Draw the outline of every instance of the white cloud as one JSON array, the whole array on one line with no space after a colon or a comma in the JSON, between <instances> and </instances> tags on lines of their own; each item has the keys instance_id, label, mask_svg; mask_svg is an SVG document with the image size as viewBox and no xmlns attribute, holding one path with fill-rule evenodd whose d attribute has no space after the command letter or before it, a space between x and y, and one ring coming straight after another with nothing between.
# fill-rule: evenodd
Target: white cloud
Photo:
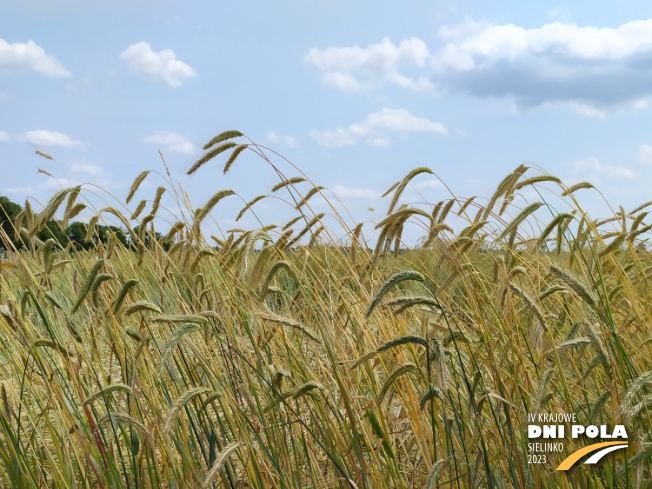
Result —
<instances>
[{"instance_id":1,"label":"white cloud","mask_svg":"<svg viewBox=\"0 0 652 489\"><path fill-rule=\"evenodd\" d=\"M322 79L324 83L341 90L351 92L370 88L382 81L413 90L426 90L432 87L431 82L424 76L417 78L410 78L398 72L402 68L423 68L430 55L426 44L421 40L414 37L403 41L399 45L395 45L389 38L385 38L379 43L370 45L363 48L358 46L346 47L329 47L324 49L312 48L306 56L306 60L316 66L322 74Z\"/></svg>"},{"instance_id":2,"label":"white cloud","mask_svg":"<svg viewBox=\"0 0 652 489\"><path fill-rule=\"evenodd\" d=\"M468 18L460 24L442 26L438 33L442 43L438 49L430 49L422 40L413 37L396 45L387 38L366 47L353 46L347 47L311 48L305 59L320 70L324 82L345 91L359 91L389 83L408 89L463 93L476 97L511 97L521 110L543 105L562 106L587 116L602 117L621 111L647 109L652 103L652 19L631 21L615 27L580 26L569 22L569 16L560 10L550 13L563 21L550 22L539 27L527 28L512 24L496 25Z\"/></svg>"},{"instance_id":3,"label":"white cloud","mask_svg":"<svg viewBox=\"0 0 652 489\"><path fill-rule=\"evenodd\" d=\"M572 111L585 116L598 118L605 119L607 115L607 111L603 109L600 109L590 105L585 104L580 102L571 101L569 102L555 102L551 103L549 102L545 102L545 105L550 106L565 106Z\"/></svg>"},{"instance_id":4,"label":"white cloud","mask_svg":"<svg viewBox=\"0 0 652 489\"><path fill-rule=\"evenodd\" d=\"M463 92L479 97L500 96L512 96L521 109L549 103L564 103L588 115L603 115L607 112L645 107L652 96L652 19L628 22L616 28L581 27L577 25L554 22L535 28L528 29L511 24L490 26L447 44L432 56L433 79L439 88Z\"/></svg>"},{"instance_id":5,"label":"white cloud","mask_svg":"<svg viewBox=\"0 0 652 489\"><path fill-rule=\"evenodd\" d=\"M346 198L376 199L380 197L380 194L370 189L363 189L349 188L337 183L332 189L332 191L336 196Z\"/></svg>"},{"instance_id":6,"label":"white cloud","mask_svg":"<svg viewBox=\"0 0 652 489\"><path fill-rule=\"evenodd\" d=\"M438 188L442 188L444 187L443 183L439 180L435 178L431 179L429 179L424 181L420 181L413 184L414 187L418 189L424 189L431 188L435 189Z\"/></svg>"},{"instance_id":7,"label":"white cloud","mask_svg":"<svg viewBox=\"0 0 652 489\"><path fill-rule=\"evenodd\" d=\"M573 174L585 178L597 178L601 177L614 178L622 178L633 179L637 177L631 170L623 166L610 166L602 164L596 157L588 157L581 160L575 161L573 164Z\"/></svg>"},{"instance_id":8,"label":"white cloud","mask_svg":"<svg viewBox=\"0 0 652 489\"><path fill-rule=\"evenodd\" d=\"M160 131L141 138L141 142L145 144L154 144L164 148L166 151L187 154L193 154L197 151L194 145L190 141L180 134L169 131Z\"/></svg>"},{"instance_id":9,"label":"white cloud","mask_svg":"<svg viewBox=\"0 0 652 489\"><path fill-rule=\"evenodd\" d=\"M359 139L349 131L339 127L334 130L314 131L316 130L310 131L310 136L317 141L318 144L328 147L342 147L356 144Z\"/></svg>"},{"instance_id":10,"label":"white cloud","mask_svg":"<svg viewBox=\"0 0 652 489\"><path fill-rule=\"evenodd\" d=\"M69 135L55 131L41 130L34 130L21 134L9 134L4 131L0 131L0 142L6 143L15 142L27 142L37 146L55 147L55 146L74 149L85 149L88 145L88 143L73 139Z\"/></svg>"},{"instance_id":11,"label":"white cloud","mask_svg":"<svg viewBox=\"0 0 652 489\"><path fill-rule=\"evenodd\" d=\"M641 144L638 148L638 155L639 161L643 164L648 165L652 164L652 146L645 144ZM1 138L1 133L0 136Z\"/></svg>"},{"instance_id":12,"label":"white cloud","mask_svg":"<svg viewBox=\"0 0 652 489\"><path fill-rule=\"evenodd\" d=\"M310 135L321 145L329 147L340 147L353 145L360 141L376 146L388 146L392 142L385 132L398 132L403 133L420 132L444 135L448 133L445 127L441 123L433 122L426 118L415 116L406 110L384 108L379 111L368 115L362 122L352 124L344 128L338 127L334 130L316 131L311 131Z\"/></svg>"},{"instance_id":13,"label":"white cloud","mask_svg":"<svg viewBox=\"0 0 652 489\"><path fill-rule=\"evenodd\" d=\"M45 53L43 49L31 40L26 43L16 43L10 44L3 39L0 39L0 70L33 70L50 77L59 78L69 78L73 75L54 57Z\"/></svg>"},{"instance_id":14,"label":"white cloud","mask_svg":"<svg viewBox=\"0 0 652 489\"><path fill-rule=\"evenodd\" d=\"M294 148L298 148L300 145L297 140L293 137L288 135L279 135L272 131L267 131L266 137L268 141L274 144L282 143L289 147Z\"/></svg>"},{"instance_id":15,"label":"white cloud","mask_svg":"<svg viewBox=\"0 0 652 489\"><path fill-rule=\"evenodd\" d=\"M22 139L35 145L52 147L56 146L75 149L83 149L89 144L81 141L72 139L69 135L55 131L41 130L27 131Z\"/></svg>"},{"instance_id":16,"label":"white cloud","mask_svg":"<svg viewBox=\"0 0 652 489\"><path fill-rule=\"evenodd\" d=\"M381 110L371 114L366 118L363 124L373 127L385 128L393 131L406 132L430 132L443 135L447 134L446 128L440 123L435 123L424 117L418 117L413 115L406 110L402 109L394 109L384 108Z\"/></svg>"},{"instance_id":17,"label":"white cloud","mask_svg":"<svg viewBox=\"0 0 652 489\"><path fill-rule=\"evenodd\" d=\"M149 43L144 42L140 42L132 45L120 54L120 58L134 73L151 82L162 82L172 87L180 87L183 79L198 76L195 70L181 61L176 59L175 53L169 49L158 52L153 51Z\"/></svg>"},{"instance_id":18,"label":"white cloud","mask_svg":"<svg viewBox=\"0 0 652 489\"><path fill-rule=\"evenodd\" d=\"M74 161L69 163L68 166L71 172L80 174L91 175L99 175L103 173L103 168L99 165L83 160L81 161Z\"/></svg>"},{"instance_id":19,"label":"white cloud","mask_svg":"<svg viewBox=\"0 0 652 489\"><path fill-rule=\"evenodd\" d=\"M439 28L438 35L442 40L449 41L453 41L465 39L478 34L487 28L491 26L491 23L485 20L483 21L477 21L469 16L466 16L465 21L454 25L445 25Z\"/></svg>"}]
</instances>

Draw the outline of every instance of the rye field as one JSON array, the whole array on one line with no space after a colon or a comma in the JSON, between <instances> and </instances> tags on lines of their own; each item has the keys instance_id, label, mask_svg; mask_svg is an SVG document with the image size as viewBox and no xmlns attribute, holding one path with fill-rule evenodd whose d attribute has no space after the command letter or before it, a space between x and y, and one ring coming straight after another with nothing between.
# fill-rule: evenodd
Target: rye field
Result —
<instances>
[{"instance_id":1,"label":"rye field","mask_svg":"<svg viewBox=\"0 0 652 489\"><path fill-rule=\"evenodd\" d=\"M501 180L493 195L470 198L452 195L442 201L412 205L401 203L405 189L433 171L422 167L398 178L385 195L386 215L381 222L353 225L329 201L330 195L288 162L278 165L268 158L269 151L247 140L237 131L224 132L205 145L206 154L187 171L199 175L211 164L236 172L242 152L259 153L258 165L272 165L280 178L270 192L283 198L296 217L288 222L262 222L257 230L236 229L211 237L213 214L224 199L234 198L234 190L219 190L198 208L162 168L167 182L148 196L141 183L154 177L146 172L137 177L124 201L99 209L85 226L87 250L37 236L52 218L64 228L88 203L83 186L60 190L42 209L24 208L1 238L6 250L0 269L0 488L512 488L652 488L651 457L652 307L651 201L633 210L617 208L608 216L591 216L580 207L581 195L598 191L585 181L569 188L556 177L522 165ZM554 469L575 448L571 439L564 454L549 453L547 464L528 464L527 413L575 413L582 425L626 425L629 447L594 465L580 465L563 473ZM172 196L183 219L156 233L155 220L164 193ZM96 238L98 224L118 223L127 240L110 233L105 241ZM251 213L266 196L249 196L246 189L236 189L249 200L238 217ZM422 237L414 244L402 239L406 225L420 230ZM515 197L526 191L539 196L525 205Z\"/></svg>"}]
</instances>

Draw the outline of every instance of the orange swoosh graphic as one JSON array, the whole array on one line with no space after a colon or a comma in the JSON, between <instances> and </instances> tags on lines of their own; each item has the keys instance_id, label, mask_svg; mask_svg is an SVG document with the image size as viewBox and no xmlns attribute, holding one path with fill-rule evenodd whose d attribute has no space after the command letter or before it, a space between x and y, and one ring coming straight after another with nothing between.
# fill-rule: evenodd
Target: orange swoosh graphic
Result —
<instances>
[{"instance_id":1,"label":"orange swoosh graphic","mask_svg":"<svg viewBox=\"0 0 652 489\"><path fill-rule=\"evenodd\" d=\"M616 442L604 442L591 445L578 450L569 456L558 466L556 470L560 471L564 471L569 469L581 458L589 453L605 447L616 445L624 445L627 443L622 441L618 441Z\"/></svg>"}]
</instances>

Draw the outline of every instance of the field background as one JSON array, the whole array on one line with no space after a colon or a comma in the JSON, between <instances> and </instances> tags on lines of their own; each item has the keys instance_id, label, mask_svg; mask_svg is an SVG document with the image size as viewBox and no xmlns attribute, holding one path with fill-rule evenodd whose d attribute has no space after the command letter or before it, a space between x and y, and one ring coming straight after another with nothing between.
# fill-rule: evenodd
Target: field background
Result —
<instances>
[{"instance_id":1,"label":"field background","mask_svg":"<svg viewBox=\"0 0 652 489\"><path fill-rule=\"evenodd\" d=\"M441 201L410 206L400 200L404 190L433 171L417 167L386 192L386 217L378 223L353 225L332 206L326 214L314 212L310 201L328 196L296 167L274 165L265 149L229 130L213 139L188 173L200 175L207 165L223 165L226 174L244 151L259 154L258 165L271 165L280 178L271 193L284 199L297 217L288 223L261 222L259 229L233 229L225 240L208 232L212 211L235 192L223 189L198 208L167 171L168 184L145 196L146 171L134 181L126 201L102 209L84 226L85 236L62 247L55 237L38 238L51 221L64 229L89 201L81 187L60 190L43 209L23 208L1 236L7 253L0 266L0 487L116 487L333 488L492 487L591 488L652 486L650 427L652 261L647 242L652 225L646 204L597 218L581 210L580 195L597 191L586 181L567 188L557 177L520 165L486 199L451 196ZM631 445L594 466L581 465L563 474L553 469L575 448L569 439L562 455L549 454L546 465L528 464L526 415L539 412L577 413L580 424L625 424ZM163 193L173 196L183 219L158 233L154 226ZM421 230L417 243L401 239L407 225ZM534 190L539 197L524 206L515 197ZM241 210L255 215L260 196ZM100 239L99 224L117 225ZM325 226L325 214L338 225Z\"/></svg>"}]
</instances>

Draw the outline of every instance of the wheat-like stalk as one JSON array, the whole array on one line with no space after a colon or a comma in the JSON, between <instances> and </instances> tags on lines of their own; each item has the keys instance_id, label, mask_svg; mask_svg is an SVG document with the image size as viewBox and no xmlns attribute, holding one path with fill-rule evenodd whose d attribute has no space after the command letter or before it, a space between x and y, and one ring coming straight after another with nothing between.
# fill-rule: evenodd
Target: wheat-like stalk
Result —
<instances>
[{"instance_id":1,"label":"wheat-like stalk","mask_svg":"<svg viewBox=\"0 0 652 489\"><path fill-rule=\"evenodd\" d=\"M513 186L513 191L515 192L525 187L525 186L534 185L539 183L550 182L561 183L561 180L559 178L552 175L540 175L538 176L532 177L522 181Z\"/></svg>"},{"instance_id":2,"label":"wheat-like stalk","mask_svg":"<svg viewBox=\"0 0 652 489\"><path fill-rule=\"evenodd\" d=\"M303 198L297 205L296 208L299 209L304 205L315 195L325 188L321 186L317 186L310 189Z\"/></svg>"},{"instance_id":3,"label":"wheat-like stalk","mask_svg":"<svg viewBox=\"0 0 652 489\"><path fill-rule=\"evenodd\" d=\"M144 202L133 212L97 189L84 206L104 198L108 206L84 224L88 242L66 243L80 228L64 229L56 214L71 222L81 207L81 186L55 197L50 210L35 217L28 202L13 220L2 198L0 237L0 443L7 455L0 458L0 487L146 486L305 487L524 487L557 488L560 481L551 475L562 454L551 454L548 464L528 464L528 413L577 412L580 424L625 424L632 452L589 470L578 467L564 474L566 487L606 487L629 473L632 486L652 484L649 472L651 381L649 356L652 339L648 318L652 275L650 203L630 213L619 207L606 219L588 215L557 178L544 174L524 178L527 166L521 165L503 179L487 201L448 194L433 202L403 203L408 185L429 172L418 168L390 187L383 218L358 222L315 185L275 210L273 222L264 222L265 212L233 229L232 216L241 217L265 196L258 196L228 213L213 210L231 191L218 192L198 210L165 165L167 185L151 195L153 210L143 218ZM309 178L285 179L290 163L252 142L250 156L260 155L282 180L276 192ZM533 185L547 210L564 209L544 222L537 221L540 203L522 202ZM223 235L216 233L214 248L204 243L200 225L211 214ZM217 138L207 152L235 142L240 133L232 132ZM328 215L304 212L318 195ZM171 205L172 221L158 217L165 196ZM247 145L231 146L227 169ZM115 219L124 236L99 218ZM140 220L140 233L133 233L131 216ZM260 184L252 173L247 186Z\"/></svg>"},{"instance_id":4,"label":"wheat-like stalk","mask_svg":"<svg viewBox=\"0 0 652 489\"><path fill-rule=\"evenodd\" d=\"M203 488L210 487L215 477L223 467L231 454L242 445L240 442L232 442L223 448L221 452L216 455L215 461L207 474L205 479L202 485Z\"/></svg>"},{"instance_id":5,"label":"wheat-like stalk","mask_svg":"<svg viewBox=\"0 0 652 489\"><path fill-rule=\"evenodd\" d=\"M100 269L104 263L104 259L98 259L95 263L87 276L83 286L78 296L76 301L71 310L73 314L78 311L87 295L91 289L98 273Z\"/></svg>"},{"instance_id":6,"label":"wheat-like stalk","mask_svg":"<svg viewBox=\"0 0 652 489\"><path fill-rule=\"evenodd\" d=\"M213 138L206 144L204 145L203 150L207 150L213 146L227 140L243 136L242 132L235 130L228 130L219 134Z\"/></svg>"},{"instance_id":7,"label":"wheat-like stalk","mask_svg":"<svg viewBox=\"0 0 652 489\"><path fill-rule=\"evenodd\" d=\"M98 421L100 425L107 422L114 422L126 424L137 431L143 436L150 447L153 447L153 435L147 427L143 423L128 415L123 413L112 412Z\"/></svg>"},{"instance_id":8,"label":"wheat-like stalk","mask_svg":"<svg viewBox=\"0 0 652 489\"><path fill-rule=\"evenodd\" d=\"M243 144L238 146L237 146L228 159L225 165L223 170L223 174L226 174L230 169L237 158L248 146L247 144Z\"/></svg>"},{"instance_id":9,"label":"wheat-like stalk","mask_svg":"<svg viewBox=\"0 0 652 489\"><path fill-rule=\"evenodd\" d=\"M595 187L590 183L588 182L581 182L579 183L574 185L566 189L562 194L562 196L567 196L572 194L578 190L583 189L590 189Z\"/></svg>"},{"instance_id":10,"label":"wheat-like stalk","mask_svg":"<svg viewBox=\"0 0 652 489\"><path fill-rule=\"evenodd\" d=\"M142 183L151 171L143 171L138 175L134 181L131 186L125 201L128 205L135 194Z\"/></svg>"},{"instance_id":11,"label":"wheat-like stalk","mask_svg":"<svg viewBox=\"0 0 652 489\"><path fill-rule=\"evenodd\" d=\"M180 397L176 399L164 423L164 427L163 428L164 432L169 432L179 417L180 410L192 400L202 394L211 391L207 387L199 386L185 391Z\"/></svg>"},{"instance_id":12,"label":"wheat-like stalk","mask_svg":"<svg viewBox=\"0 0 652 489\"><path fill-rule=\"evenodd\" d=\"M159 186L156 191L155 198L154 197L152 208L150 212L150 215L155 216L159 208L162 197L166 190L166 188L162 186Z\"/></svg>"},{"instance_id":13,"label":"wheat-like stalk","mask_svg":"<svg viewBox=\"0 0 652 489\"><path fill-rule=\"evenodd\" d=\"M127 316L140 312L147 311L154 312L160 314L161 312L159 307L149 302L145 301L137 301L129 306L126 310L124 314Z\"/></svg>"},{"instance_id":14,"label":"wheat-like stalk","mask_svg":"<svg viewBox=\"0 0 652 489\"><path fill-rule=\"evenodd\" d=\"M417 369L416 365L412 364L406 364L399 367L392 372L387 379L383 385L380 391L376 400L377 405L381 405L387 393L392 386L398 379L400 377L408 373L416 371Z\"/></svg>"},{"instance_id":15,"label":"wheat-like stalk","mask_svg":"<svg viewBox=\"0 0 652 489\"><path fill-rule=\"evenodd\" d=\"M32 237L39 231L45 227L46 223L52 219L61 204L65 198L72 189L62 189L53 196L45 207L43 211L39 214L37 222L32 227L29 232Z\"/></svg>"},{"instance_id":16,"label":"wheat-like stalk","mask_svg":"<svg viewBox=\"0 0 652 489\"><path fill-rule=\"evenodd\" d=\"M191 175L196 172L199 168L212 159L223 152L229 149L236 147L238 145L234 142L230 141L222 144L212 149L199 159L195 163L188 171L187 174ZM224 174L229 170L225 167Z\"/></svg>"},{"instance_id":17,"label":"wheat-like stalk","mask_svg":"<svg viewBox=\"0 0 652 489\"><path fill-rule=\"evenodd\" d=\"M550 267L550 271L562 281L591 307L595 308L597 304L597 299L585 284L564 270L556 266L552 265Z\"/></svg>"},{"instance_id":18,"label":"wheat-like stalk","mask_svg":"<svg viewBox=\"0 0 652 489\"><path fill-rule=\"evenodd\" d=\"M413 178L419 175L424 173L429 174L433 174L432 170L426 167L420 167L410 171L402 181L391 188L383 195L383 197L389 194L393 190L395 190L394 195L390 203L388 210L387 215L391 215L401 196L404 190Z\"/></svg>"},{"instance_id":19,"label":"wheat-like stalk","mask_svg":"<svg viewBox=\"0 0 652 489\"><path fill-rule=\"evenodd\" d=\"M272 193L273 193L283 188L303 182L307 180L303 177L294 177L289 179L288 179L281 182L272 187L271 192Z\"/></svg>"},{"instance_id":20,"label":"wheat-like stalk","mask_svg":"<svg viewBox=\"0 0 652 489\"><path fill-rule=\"evenodd\" d=\"M373 299L365 315L368 318L384 296L393 288L400 283L406 281L415 281L423 283L425 282L425 278L421 273L414 271L407 271L403 272L400 272L394 275L387 280L373 298Z\"/></svg>"},{"instance_id":21,"label":"wheat-like stalk","mask_svg":"<svg viewBox=\"0 0 652 489\"><path fill-rule=\"evenodd\" d=\"M213 195L204 206L200 208L196 211L193 224L193 229L198 237L200 233L200 227L201 223L208 215L217 204L221 200L235 193L233 190L222 190Z\"/></svg>"},{"instance_id":22,"label":"wheat-like stalk","mask_svg":"<svg viewBox=\"0 0 652 489\"><path fill-rule=\"evenodd\" d=\"M194 322L187 324L176 330L172 336L168 340L163 348L161 358L158 369L158 375L160 376L167 365L174 350L181 339L186 335L199 330L200 326ZM202 320L197 322L203 323L207 322L205 318L197 317ZM169 320L167 317L165 320Z\"/></svg>"},{"instance_id":23,"label":"wheat-like stalk","mask_svg":"<svg viewBox=\"0 0 652 489\"><path fill-rule=\"evenodd\" d=\"M133 395L134 393L132 388L127 385L123 384L111 384L96 392L87 397L83 403L83 407L89 405L100 399L118 392L123 392L127 394Z\"/></svg>"}]
</instances>

